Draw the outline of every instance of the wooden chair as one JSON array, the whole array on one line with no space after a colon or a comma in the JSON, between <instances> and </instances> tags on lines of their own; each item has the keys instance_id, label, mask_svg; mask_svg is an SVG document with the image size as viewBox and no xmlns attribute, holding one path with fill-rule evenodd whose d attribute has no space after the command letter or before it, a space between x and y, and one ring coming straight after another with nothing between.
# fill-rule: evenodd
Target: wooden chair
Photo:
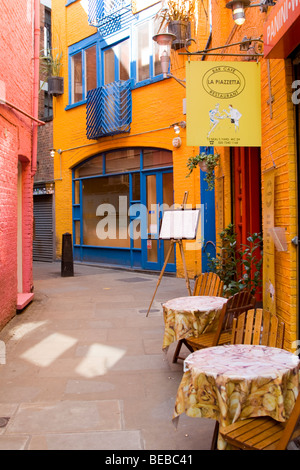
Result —
<instances>
[{"instance_id":1,"label":"wooden chair","mask_svg":"<svg viewBox=\"0 0 300 470\"><path fill-rule=\"evenodd\" d=\"M210 272L201 274L196 278L194 286L193 295L196 296L216 296L223 297L223 291L224 283L216 273ZM178 341L173 357L173 363L177 363L177 359L185 359L179 356L180 351L183 343L192 353L194 349L187 344L185 338Z\"/></svg>"},{"instance_id":2,"label":"wooden chair","mask_svg":"<svg viewBox=\"0 0 300 470\"><path fill-rule=\"evenodd\" d=\"M220 433L227 443L237 448L243 450L285 450L290 441L300 436L300 426L296 429L300 414L300 390L293 409L288 420L284 423L276 421L269 417L262 417L243 420L234 423L234 424L224 427L220 427Z\"/></svg>"},{"instance_id":3,"label":"wooden chair","mask_svg":"<svg viewBox=\"0 0 300 470\"><path fill-rule=\"evenodd\" d=\"M209 333L204 333L198 337L190 337L185 340L188 348L194 351L201 349L230 343L232 334L233 320L243 313L255 307L256 299L249 291L242 291L235 294L227 300L229 301L224 305L220 314L217 330Z\"/></svg>"},{"instance_id":4,"label":"wooden chair","mask_svg":"<svg viewBox=\"0 0 300 470\"><path fill-rule=\"evenodd\" d=\"M208 296L216 296L223 297L223 291L224 283L217 274L212 272L207 272L209 273L204 273L200 275L196 278L194 286L193 295Z\"/></svg>"},{"instance_id":5,"label":"wooden chair","mask_svg":"<svg viewBox=\"0 0 300 470\"><path fill-rule=\"evenodd\" d=\"M266 345L266 346L283 348L285 327L284 322L280 322L276 316L265 310L258 308L256 310L251 309L246 312L241 313L238 317L233 319L231 344L243 344ZM219 423L216 422L211 448L212 450L216 449L219 430ZM240 422L234 423L239 427ZM254 418L248 421L256 420L258 418ZM225 428L222 428L223 432Z\"/></svg>"},{"instance_id":6,"label":"wooden chair","mask_svg":"<svg viewBox=\"0 0 300 470\"><path fill-rule=\"evenodd\" d=\"M253 309L244 313L237 318L233 320L231 344L248 344L263 345L280 348L283 348L285 328L284 322L281 322L276 315L272 315L267 311L259 308L255 310Z\"/></svg>"}]
</instances>

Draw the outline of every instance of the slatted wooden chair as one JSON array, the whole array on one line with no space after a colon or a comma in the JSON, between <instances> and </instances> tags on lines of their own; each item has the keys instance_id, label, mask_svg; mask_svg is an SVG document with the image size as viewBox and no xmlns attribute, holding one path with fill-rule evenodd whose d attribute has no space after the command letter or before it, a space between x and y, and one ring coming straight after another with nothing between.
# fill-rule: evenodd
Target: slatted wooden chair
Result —
<instances>
[{"instance_id":1,"label":"slatted wooden chair","mask_svg":"<svg viewBox=\"0 0 300 470\"><path fill-rule=\"evenodd\" d=\"M252 309L233 320L233 324L231 344L248 344L263 345L280 348L283 348L285 328L284 322L279 321L278 317L265 310L257 308L256 310Z\"/></svg>"},{"instance_id":2,"label":"slatted wooden chair","mask_svg":"<svg viewBox=\"0 0 300 470\"><path fill-rule=\"evenodd\" d=\"M299 424L300 410L300 390L293 409L288 420L284 423L276 421L269 417L261 417L243 420L234 423L234 424L224 427L220 427L220 433L227 443L237 448L243 450L286 450L287 447L290 441L300 436L300 428Z\"/></svg>"},{"instance_id":3,"label":"slatted wooden chair","mask_svg":"<svg viewBox=\"0 0 300 470\"><path fill-rule=\"evenodd\" d=\"M201 274L196 278L194 286L193 295L208 296L216 296L223 297L223 291L224 283L217 274L212 272L211 272Z\"/></svg>"},{"instance_id":4,"label":"slatted wooden chair","mask_svg":"<svg viewBox=\"0 0 300 470\"><path fill-rule=\"evenodd\" d=\"M235 294L228 299L227 303L223 306L216 331L204 333L198 337L190 337L186 339L187 348L188 347L195 351L200 349L231 343L233 320L241 314L255 307L256 299L249 291L242 291Z\"/></svg>"},{"instance_id":5,"label":"slatted wooden chair","mask_svg":"<svg viewBox=\"0 0 300 470\"><path fill-rule=\"evenodd\" d=\"M193 295L196 296L214 296L223 297L223 291L224 283L217 274L212 272L210 272L201 274L196 278L194 286ZM194 350L187 344L185 338L178 341L173 357L173 363L176 363L178 358L182 360L185 358L179 356L180 351L183 343L184 343L191 353Z\"/></svg>"},{"instance_id":6,"label":"slatted wooden chair","mask_svg":"<svg viewBox=\"0 0 300 470\"><path fill-rule=\"evenodd\" d=\"M272 347L283 348L285 328L284 322L279 321L278 317L263 309L257 308L256 310L252 309L242 313L238 317L233 319L231 342L231 344L246 344L263 345ZM217 421L215 428L212 441L211 449L216 449L219 430L219 424ZM248 421L252 421L258 418L254 418ZM224 427L221 431L225 432ZM235 424L239 427L238 423Z\"/></svg>"}]
</instances>

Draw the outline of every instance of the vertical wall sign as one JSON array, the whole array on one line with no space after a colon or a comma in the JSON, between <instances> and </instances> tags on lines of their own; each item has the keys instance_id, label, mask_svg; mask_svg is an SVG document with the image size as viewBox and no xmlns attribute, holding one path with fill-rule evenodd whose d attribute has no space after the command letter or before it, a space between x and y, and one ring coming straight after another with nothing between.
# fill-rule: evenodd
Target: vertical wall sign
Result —
<instances>
[{"instance_id":1,"label":"vertical wall sign","mask_svg":"<svg viewBox=\"0 0 300 470\"><path fill-rule=\"evenodd\" d=\"M192 146L261 146L261 98L260 75L260 63L232 62L199 62L193 61L186 64L187 130L187 145Z\"/></svg>"},{"instance_id":2,"label":"vertical wall sign","mask_svg":"<svg viewBox=\"0 0 300 470\"><path fill-rule=\"evenodd\" d=\"M274 226L274 194L275 172L275 167L264 171L264 184L263 203L264 225L264 242L263 251L264 255L263 270L263 290L264 294L263 299L263 307L267 310L274 314L276 313L276 305L275 296L276 292L275 287L275 247L271 233Z\"/></svg>"}]
</instances>

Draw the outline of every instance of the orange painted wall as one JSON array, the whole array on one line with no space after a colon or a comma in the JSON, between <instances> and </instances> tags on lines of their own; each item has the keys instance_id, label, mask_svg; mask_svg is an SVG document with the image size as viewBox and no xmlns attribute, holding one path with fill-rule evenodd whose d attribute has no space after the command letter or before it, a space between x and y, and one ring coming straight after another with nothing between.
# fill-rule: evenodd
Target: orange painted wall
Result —
<instances>
[{"instance_id":1,"label":"orange painted wall","mask_svg":"<svg viewBox=\"0 0 300 470\"><path fill-rule=\"evenodd\" d=\"M72 174L71 169L81 161L101 151L132 146L157 147L173 151L174 194L175 202L181 205L185 191L189 191L188 203L194 207L200 203L200 179L199 170L195 171L190 178L186 178L188 171L186 163L189 156L198 152L198 148L186 147L185 129L181 130L182 145L178 149L173 147L172 141L175 136L173 128L167 128L173 123L185 120L183 112L183 101L185 97L185 89L172 78L132 90L132 119L131 130L129 134L121 134L111 137L104 137L95 141L91 141L86 138L86 106L82 105L69 110L65 109L68 104L68 46L73 44L95 33L95 28L88 26L87 15L82 6L82 2L77 1L66 7L64 3L57 0L52 0L53 37L55 42L55 47L63 51L63 71L65 91L61 97L54 98L54 148L63 150L61 157L56 153L54 162L55 178L57 257L61 257L61 246L62 234L66 232L72 233ZM209 35L208 12L208 0L197 2L197 17L192 27L192 34L197 40L197 46L204 48ZM195 274L201 272L201 251L187 250L186 255L186 261L189 275L192 279ZM186 56L181 56L172 51L172 73L179 78L185 78L185 70ZM177 256L177 276L184 276L181 258L178 251Z\"/></svg>"}]
</instances>

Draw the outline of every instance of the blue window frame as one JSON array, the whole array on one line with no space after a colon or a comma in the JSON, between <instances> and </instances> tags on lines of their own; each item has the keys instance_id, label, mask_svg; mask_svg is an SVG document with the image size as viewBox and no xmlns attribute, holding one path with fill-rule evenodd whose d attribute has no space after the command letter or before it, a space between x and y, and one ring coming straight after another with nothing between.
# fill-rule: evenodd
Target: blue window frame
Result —
<instances>
[{"instance_id":1,"label":"blue window frame","mask_svg":"<svg viewBox=\"0 0 300 470\"><path fill-rule=\"evenodd\" d=\"M86 103L87 91L91 89L100 87L110 82L113 78L115 81L133 79L133 88L143 86L163 79L160 64L158 46L152 39L155 32L155 23L154 16L159 6L154 6L136 15L131 14L129 22L121 30L108 35L104 38L99 32L69 47L69 103L66 109Z\"/></svg>"},{"instance_id":2,"label":"blue window frame","mask_svg":"<svg viewBox=\"0 0 300 470\"><path fill-rule=\"evenodd\" d=\"M85 103L87 94L88 91L99 86L99 73L98 48L97 33L91 37L87 38L79 43L76 44L69 47L69 106Z\"/></svg>"}]
</instances>

